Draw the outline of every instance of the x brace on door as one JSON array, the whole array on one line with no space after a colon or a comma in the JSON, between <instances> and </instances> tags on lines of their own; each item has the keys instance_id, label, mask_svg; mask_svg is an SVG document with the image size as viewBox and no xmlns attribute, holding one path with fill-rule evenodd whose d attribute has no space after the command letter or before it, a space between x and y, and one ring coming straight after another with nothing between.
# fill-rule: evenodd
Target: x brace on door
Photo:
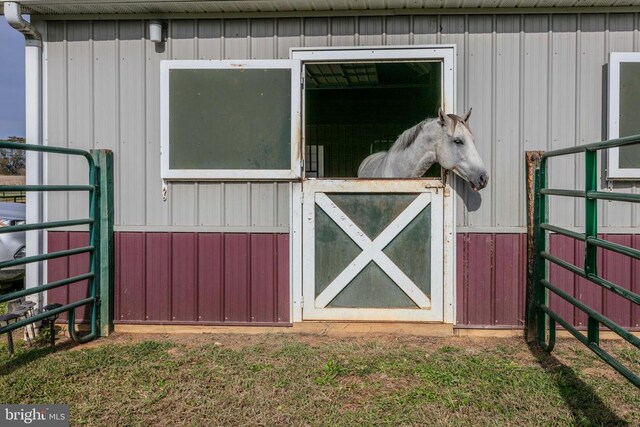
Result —
<instances>
[{"instance_id":1,"label":"x brace on door","mask_svg":"<svg viewBox=\"0 0 640 427\"><path fill-rule=\"evenodd\" d=\"M315 302L317 307L326 307L357 275L361 271L372 261L376 263L419 308L431 308L431 301L416 285L382 250L418 215L430 204L431 198L429 193L422 193L372 241L326 194L316 193L315 202L363 251L318 295Z\"/></svg>"}]
</instances>

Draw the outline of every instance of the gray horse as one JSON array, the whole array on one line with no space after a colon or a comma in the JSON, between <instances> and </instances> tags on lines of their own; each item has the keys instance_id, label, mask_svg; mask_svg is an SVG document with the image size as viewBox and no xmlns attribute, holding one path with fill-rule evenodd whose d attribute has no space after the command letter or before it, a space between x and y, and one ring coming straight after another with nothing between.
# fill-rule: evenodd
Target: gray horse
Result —
<instances>
[{"instance_id":1,"label":"gray horse","mask_svg":"<svg viewBox=\"0 0 640 427\"><path fill-rule=\"evenodd\" d=\"M451 114L447 115L439 108L438 118L427 119L403 132L389 150L372 154L363 161L358 170L358 178L410 178L421 177L433 163L438 162L443 168L451 170L470 183L471 187L476 191L486 187L489 177L485 166L476 149L473 135L467 124L471 113L471 109L462 117Z\"/></svg>"}]
</instances>

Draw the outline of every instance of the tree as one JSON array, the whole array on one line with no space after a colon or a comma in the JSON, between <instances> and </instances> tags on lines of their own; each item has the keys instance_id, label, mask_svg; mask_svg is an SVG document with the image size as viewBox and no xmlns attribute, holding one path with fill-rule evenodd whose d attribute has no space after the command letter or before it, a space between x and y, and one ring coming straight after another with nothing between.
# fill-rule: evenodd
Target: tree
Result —
<instances>
[{"instance_id":1,"label":"tree","mask_svg":"<svg viewBox=\"0 0 640 427\"><path fill-rule=\"evenodd\" d=\"M0 149L0 175L24 175L26 166L25 155L25 150L8 149ZM25 138L15 136L11 136L6 139L10 142L25 143Z\"/></svg>"}]
</instances>

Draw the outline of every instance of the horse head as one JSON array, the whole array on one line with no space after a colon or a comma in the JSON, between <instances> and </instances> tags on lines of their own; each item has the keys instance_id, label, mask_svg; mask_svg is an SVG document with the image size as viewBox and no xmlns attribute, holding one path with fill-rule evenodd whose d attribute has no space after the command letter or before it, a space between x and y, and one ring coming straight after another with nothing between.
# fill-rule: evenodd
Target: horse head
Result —
<instances>
[{"instance_id":1,"label":"horse head","mask_svg":"<svg viewBox=\"0 0 640 427\"><path fill-rule=\"evenodd\" d=\"M436 160L442 167L453 171L462 178L470 183L471 187L476 191L483 189L488 184L489 176L483 161L477 151L474 140L474 137L467 123L471 113L471 109L462 117L451 114L446 115L440 107L438 114L438 122L442 128L443 132L442 140L437 144L436 151Z\"/></svg>"}]
</instances>

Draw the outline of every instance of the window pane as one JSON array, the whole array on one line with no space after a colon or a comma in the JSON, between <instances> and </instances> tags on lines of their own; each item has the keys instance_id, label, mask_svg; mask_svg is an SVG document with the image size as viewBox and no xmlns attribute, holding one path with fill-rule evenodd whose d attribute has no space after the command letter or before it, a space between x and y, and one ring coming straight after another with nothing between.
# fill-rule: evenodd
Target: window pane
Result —
<instances>
[{"instance_id":1,"label":"window pane","mask_svg":"<svg viewBox=\"0 0 640 427\"><path fill-rule=\"evenodd\" d=\"M244 69L240 70L216 69L175 69L170 71L169 110L170 123L169 140L169 161L171 169L258 169L287 170L291 168L291 71L287 69Z\"/></svg>"},{"instance_id":2,"label":"window pane","mask_svg":"<svg viewBox=\"0 0 640 427\"><path fill-rule=\"evenodd\" d=\"M620 137L640 134L640 121L637 114L640 110L640 63L630 62L622 62L620 65L620 114L619 118L620 128ZM619 163L619 168L640 168L640 145L634 145L620 148Z\"/></svg>"}]
</instances>

